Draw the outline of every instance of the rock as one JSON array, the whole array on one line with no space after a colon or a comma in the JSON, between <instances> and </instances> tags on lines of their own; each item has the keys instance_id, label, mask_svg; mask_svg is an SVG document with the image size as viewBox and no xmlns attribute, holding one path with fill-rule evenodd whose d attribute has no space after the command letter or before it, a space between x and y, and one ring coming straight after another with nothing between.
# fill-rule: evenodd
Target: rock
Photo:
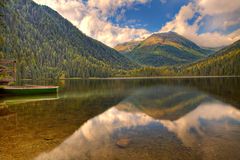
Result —
<instances>
[{"instance_id":1,"label":"rock","mask_svg":"<svg viewBox=\"0 0 240 160\"><path fill-rule=\"evenodd\" d=\"M130 139L128 138L121 138L116 141L116 145L121 148L125 148L129 145L130 141Z\"/></svg>"},{"instance_id":2,"label":"rock","mask_svg":"<svg viewBox=\"0 0 240 160\"><path fill-rule=\"evenodd\" d=\"M49 141L54 140L54 137L50 135L47 136L47 135L43 137L44 140Z\"/></svg>"},{"instance_id":3,"label":"rock","mask_svg":"<svg viewBox=\"0 0 240 160\"><path fill-rule=\"evenodd\" d=\"M49 140L53 140L53 138L49 138L48 137L44 138L44 140L49 141Z\"/></svg>"}]
</instances>

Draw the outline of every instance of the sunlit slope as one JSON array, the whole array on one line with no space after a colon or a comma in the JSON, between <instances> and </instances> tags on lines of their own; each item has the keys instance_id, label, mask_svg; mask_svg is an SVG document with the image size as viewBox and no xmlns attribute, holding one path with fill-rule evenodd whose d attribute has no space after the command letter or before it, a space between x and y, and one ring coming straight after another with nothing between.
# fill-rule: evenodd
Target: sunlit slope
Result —
<instances>
[{"instance_id":1,"label":"sunlit slope","mask_svg":"<svg viewBox=\"0 0 240 160\"><path fill-rule=\"evenodd\" d=\"M126 53L132 51L138 44L139 46L140 41L129 41L131 42L126 42L121 44L117 44L114 48L116 50L122 53Z\"/></svg>"},{"instance_id":2,"label":"sunlit slope","mask_svg":"<svg viewBox=\"0 0 240 160\"><path fill-rule=\"evenodd\" d=\"M201 48L191 41L181 36L174 32L168 32L166 33L162 33L154 34L149 37L141 42L137 45L133 45L126 43L128 48L130 48L130 51L128 53L124 54L131 59L141 64L149 66L158 66L169 65L182 64L192 62L203 58L207 56L212 53L212 51L204 49ZM118 49L120 45L119 45L114 48L119 50L121 52L122 49L124 45L123 44L121 49Z\"/></svg>"},{"instance_id":3,"label":"sunlit slope","mask_svg":"<svg viewBox=\"0 0 240 160\"><path fill-rule=\"evenodd\" d=\"M222 49L215 54L203 60L201 60L197 62L183 67L182 70L182 74L187 75L202 75L200 76L206 75L204 76L213 75L240 75L240 40L238 40L238 41L229 46Z\"/></svg>"}]
</instances>

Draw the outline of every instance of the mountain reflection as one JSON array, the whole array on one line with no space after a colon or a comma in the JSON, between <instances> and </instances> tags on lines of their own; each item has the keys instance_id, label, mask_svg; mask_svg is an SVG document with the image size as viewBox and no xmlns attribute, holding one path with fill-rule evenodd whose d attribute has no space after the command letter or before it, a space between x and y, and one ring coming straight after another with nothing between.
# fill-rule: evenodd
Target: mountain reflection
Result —
<instances>
[{"instance_id":1,"label":"mountain reflection","mask_svg":"<svg viewBox=\"0 0 240 160\"><path fill-rule=\"evenodd\" d=\"M196 139L196 135L203 136L207 130L206 126L211 124L209 123L215 123L219 122L224 123L225 127L230 127L227 125L231 125L232 122L229 120L233 120L237 122L240 122L240 111L236 109L231 106L223 104L218 103L220 104L215 103L217 104L203 104L197 107L197 108L186 115L182 117L175 121L164 120L160 120L160 124L161 122L169 131L173 132L187 145L191 145L191 141L198 140Z\"/></svg>"},{"instance_id":2,"label":"mountain reflection","mask_svg":"<svg viewBox=\"0 0 240 160\"><path fill-rule=\"evenodd\" d=\"M199 92L181 88L160 87L140 90L119 104L109 109L103 113L89 120L85 123L74 133L61 144L57 147L48 153L43 153L36 158L37 160L54 159L108 159L143 159L176 158L176 154L179 159L217 159L226 158L227 153L222 153L218 146L222 144L226 138L228 143L224 142L224 148L234 147L234 139L239 138L240 126L240 111L232 106L222 103L207 95ZM121 140L125 143L123 148L117 145ZM212 151L207 151L211 142L211 147ZM141 152L143 146L146 153ZM120 154L124 151L124 154Z\"/></svg>"}]
</instances>

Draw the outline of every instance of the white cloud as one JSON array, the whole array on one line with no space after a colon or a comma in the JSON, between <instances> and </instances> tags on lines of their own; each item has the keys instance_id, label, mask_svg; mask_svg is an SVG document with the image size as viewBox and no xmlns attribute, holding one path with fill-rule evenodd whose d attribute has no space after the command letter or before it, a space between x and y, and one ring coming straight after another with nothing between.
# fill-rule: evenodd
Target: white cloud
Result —
<instances>
[{"instance_id":1,"label":"white cloud","mask_svg":"<svg viewBox=\"0 0 240 160\"><path fill-rule=\"evenodd\" d=\"M229 34L225 34L214 31L209 32L207 31L203 33L198 33L200 26L206 24L205 29L217 30L218 29L228 29L226 28L233 25L240 24L239 23L228 18L228 19L221 18L221 16L224 17L227 13L228 17L236 15L235 11L238 12L236 8L240 9L238 4L232 8L232 5L226 5L227 7L221 11L222 4L226 4L221 1L216 2L215 0L211 1L197 0L196 3L192 2L184 6L182 6L180 10L173 20L169 22L164 26L160 29L160 32L174 31L180 34L193 41L199 45L206 47L217 47L226 45L230 44L239 39L239 31L237 30ZM189 24L188 21L192 19L196 13L200 14L193 24ZM204 21L205 16L214 16L208 20L212 22ZM215 2L216 6L213 5ZM216 18L218 15L219 19ZM210 12L210 8L212 9Z\"/></svg>"},{"instance_id":2,"label":"white cloud","mask_svg":"<svg viewBox=\"0 0 240 160\"><path fill-rule=\"evenodd\" d=\"M81 21L87 13L87 8L84 3L80 0L34 0L35 2L39 4L48 6L56 11L60 14L67 19L76 26L80 23L78 22Z\"/></svg>"},{"instance_id":3,"label":"white cloud","mask_svg":"<svg viewBox=\"0 0 240 160\"><path fill-rule=\"evenodd\" d=\"M113 16L117 16L116 14L118 9L122 9L120 12L119 18L123 18L124 11L122 8L131 6L138 3L146 3L150 0L103 0L105 1L99 0L90 0L86 3L80 0L54 0L50 1L46 0L33 0L40 4L49 6L60 13L64 17L76 26L84 33L89 36L98 40L112 47L119 43L141 38L141 37L149 35L149 32L145 29L138 29L126 27L122 27L113 24L108 21L109 18Z\"/></svg>"},{"instance_id":4,"label":"white cloud","mask_svg":"<svg viewBox=\"0 0 240 160\"><path fill-rule=\"evenodd\" d=\"M197 25L189 26L187 22L187 20L192 18L195 12L192 3L190 3L186 6L183 6L180 10L178 14L176 15L175 19L169 22L163 27L161 29L162 32L167 32L173 30L178 33L182 34L191 30L196 30Z\"/></svg>"},{"instance_id":5,"label":"white cloud","mask_svg":"<svg viewBox=\"0 0 240 160\"><path fill-rule=\"evenodd\" d=\"M116 26L113 25L109 22L103 21L101 20L97 17L93 15L87 15L89 16L85 16L79 25L80 30L87 34L88 35L105 43L111 46L113 46L120 42L123 42L138 38L139 38L144 35L148 35L148 32L144 29L135 29L129 28L127 27L123 28Z\"/></svg>"},{"instance_id":6,"label":"white cloud","mask_svg":"<svg viewBox=\"0 0 240 160\"><path fill-rule=\"evenodd\" d=\"M240 10L239 9L239 13L234 13L235 14L230 13L226 14L222 14L213 16L207 16L204 21L204 25L201 27L204 27L204 29L211 32L212 31L217 30L223 32L228 31L230 27L235 26L240 26L240 19L239 14L240 14Z\"/></svg>"},{"instance_id":7,"label":"white cloud","mask_svg":"<svg viewBox=\"0 0 240 160\"><path fill-rule=\"evenodd\" d=\"M224 21L223 25L224 29L226 29L230 27L235 25L240 24L240 16L238 19L234 20Z\"/></svg>"},{"instance_id":8,"label":"white cloud","mask_svg":"<svg viewBox=\"0 0 240 160\"><path fill-rule=\"evenodd\" d=\"M238 0L232 0L231 2L224 0L213 0L209 1L203 0L195 0L196 4L198 8L198 12L202 15L206 17L205 19L205 23L204 28L209 31L219 30L223 31L227 31L229 27L240 25L240 17L239 19L240 11L240 1Z\"/></svg>"},{"instance_id":9,"label":"white cloud","mask_svg":"<svg viewBox=\"0 0 240 160\"><path fill-rule=\"evenodd\" d=\"M238 0L230 0L232 1L224 0L196 0L196 2L198 6L200 11L205 14L209 15L213 15L226 13L233 12L240 9L240 1Z\"/></svg>"},{"instance_id":10,"label":"white cloud","mask_svg":"<svg viewBox=\"0 0 240 160\"><path fill-rule=\"evenodd\" d=\"M143 4L150 2L152 0L90 0L86 3L81 0L33 0L38 3L46 5L54 9L76 26L84 33L91 37L100 41L112 47L117 44L136 39L141 39L150 35L150 32L143 28L140 29L134 28L138 25L126 24L127 26L123 27L118 25L112 24L109 19L112 17L117 17L116 20L124 20L125 8L129 8L138 3ZM216 47L230 44L239 39L239 31L237 30L227 34L223 33L228 30L228 28L236 25L240 25L240 21L239 17L240 11L240 0L231 0L231 2L224 0L193 0L189 4L182 6L180 10L173 20L172 20L160 29L160 32L174 31L202 46L209 47ZM192 25L187 22L194 17L197 12L199 15ZM199 34L199 27L204 28L204 32ZM166 0L160 0L161 4L167 2ZM219 32L220 29L223 32Z\"/></svg>"}]
</instances>

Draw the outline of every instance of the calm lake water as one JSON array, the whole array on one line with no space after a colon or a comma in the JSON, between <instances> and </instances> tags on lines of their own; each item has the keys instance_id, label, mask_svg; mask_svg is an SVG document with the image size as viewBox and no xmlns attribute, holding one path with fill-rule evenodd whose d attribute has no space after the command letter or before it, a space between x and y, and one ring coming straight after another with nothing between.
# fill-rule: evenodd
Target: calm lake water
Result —
<instances>
[{"instance_id":1,"label":"calm lake water","mask_svg":"<svg viewBox=\"0 0 240 160\"><path fill-rule=\"evenodd\" d=\"M0 160L6 160L18 159L55 160L150 160L186 160L190 159L197 160L236 160L240 158L240 78L186 78L182 79L117 79L111 80L107 79L77 80L68 80L57 82L32 82L28 81L20 83L32 84L57 84L61 86L60 90L58 94L40 96L10 97L1 97L0 101L1 105L0 116Z\"/></svg>"}]
</instances>

